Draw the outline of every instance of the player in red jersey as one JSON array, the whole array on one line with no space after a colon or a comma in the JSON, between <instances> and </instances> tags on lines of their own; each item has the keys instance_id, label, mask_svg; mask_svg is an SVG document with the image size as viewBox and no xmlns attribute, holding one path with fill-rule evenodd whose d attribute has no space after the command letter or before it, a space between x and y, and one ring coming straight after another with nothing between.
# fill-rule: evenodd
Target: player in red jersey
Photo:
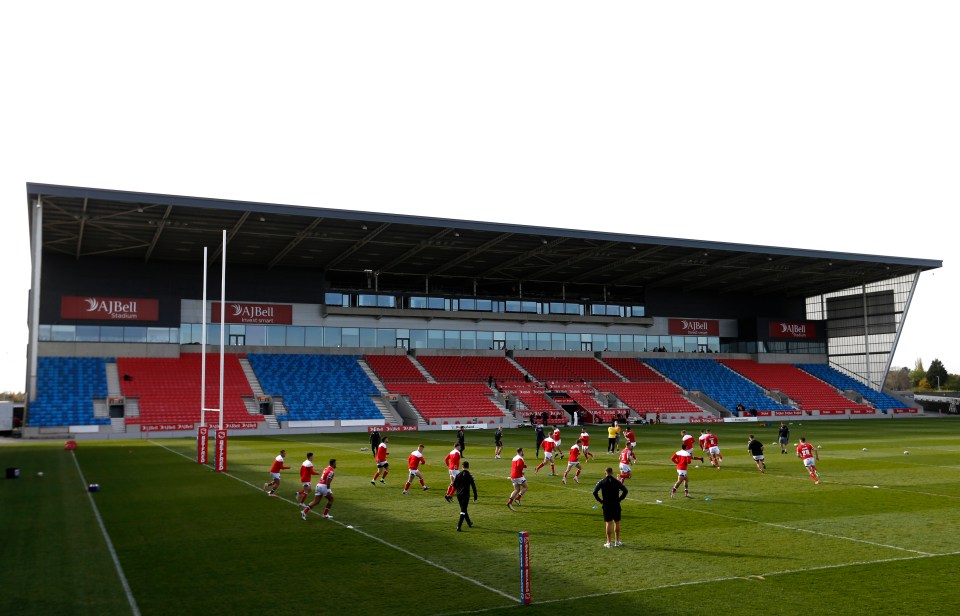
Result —
<instances>
[{"instance_id":1,"label":"player in red jersey","mask_svg":"<svg viewBox=\"0 0 960 616\"><path fill-rule=\"evenodd\" d=\"M556 455L558 458L562 458L561 439L561 434L559 428L555 426L552 435L551 435L556 447Z\"/></svg>"},{"instance_id":2,"label":"player in red jersey","mask_svg":"<svg viewBox=\"0 0 960 616\"><path fill-rule=\"evenodd\" d=\"M670 460L676 464L678 478L671 491L670 497L675 499L675 492L682 482L684 486L684 496L690 498L688 487L687 467L692 460L704 461L703 457L692 456L692 453L682 448L674 454Z\"/></svg>"},{"instance_id":3,"label":"player in red jersey","mask_svg":"<svg viewBox=\"0 0 960 616\"><path fill-rule=\"evenodd\" d=\"M582 440L578 438L577 442L570 448L567 466L562 478L562 483L566 485L566 479L572 467L576 468L574 479L575 483L579 483L579 479L582 469L580 461L580 457L582 454Z\"/></svg>"},{"instance_id":4,"label":"player in red jersey","mask_svg":"<svg viewBox=\"0 0 960 616\"><path fill-rule=\"evenodd\" d=\"M695 440L693 436L687 433L686 430L681 430L682 443L681 448L682 449L692 452L694 447Z\"/></svg>"},{"instance_id":5,"label":"player in red jersey","mask_svg":"<svg viewBox=\"0 0 960 616\"><path fill-rule=\"evenodd\" d=\"M707 429L702 429L698 438L698 443L701 451L706 452L707 448L705 444L707 437Z\"/></svg>"},{"instance_id":6,"label":"player in red jersey","mask_svg":"<svg viewBox=\"0 0 960 616\"><path fill-rule=\"evenodd\" d=\"M461 455L461 446L458 441L448 455L444 458L444 462L448 469L450 477L450 484L445 495L446 502L452 502L452 497L455 491L454 484L455 477L460 473Z\"/></svg>"},{"instance_id":7,"label":"player in red jersey","mask_svg":"<svg viewBox=\"0 0 960 616\"><path fill-rule=\"evenodd\" d=\"M706 438L704 443L712 465L719 470L720 468L720 463L723 459L718 443L718 439L716 435L712 433L712 431L708 429L706 432Z\"/></svg>"},{"instance_id":8,"label":"player in red jersey","mask_svg":"<svg viewBox=\"0 0 960 616\"><path fill-rule=\"evenodd\" d=\"M312 480L312 476L321 474L315 470L312 458L314 454L312 452L306 454L306 458L300 468L300 478L302 485L301 490L296 493L296 497L301 506L305 503L307 497L310 491Z\"/></svg>"},{"instance_id":9,"label":"player in red jersey","mask_svg":"<svg viewBox=\"0 0 960 616\"><path fill-rule=\"evenodd\" d=\"M426 464L426 461L423 455L424 445L419 444L417 449L412 452L408 457L408 466L409 476L403 490L402 494L407 494L410 486L415 477L418 479L423 491L430 489L426 485L422 474L419 469L421 465Z\"/></svg>"},{"instance_id":10,"label":"player in red jersey","mask_svg":"<svg viewBox=\"0 0 960 616\"><path fill-rule=\"evenodd\" d=\"M549 462L551 469L550 476L555 476L555 471L554 452L557 446L555 440L551 437L546 437L542 443L542 445L544 452L544 459L535 469L535 474L545 465Z\"/></svg>"},{"instance_id":11,"label":"player in red jersey","mask_svg":"<svg viewBox=\"0 0 960 616\"><path fill-rule=\"evenodd\" d=\"M619 461L620 461L617 479L622 482L631 477L632 469L630 465L636 462L636 458L632 447L627 446L620 452Z\"/></svg>"},{"instance_id":12,"label":"player in red jersey","mask_svg":"<svg viewBox=\"0 0 960 616\"><path fill-rule=\"evenodd\" d=\"M375 485L376 479L380 478L381 484L385 484L385 479L389 471L389 462L387 461L388 453L388 437L384 435L375 452L375 457L377 469L373 479L370 481L371 485Z\"/></svg>"},{"instance_id":13,"label":"player in red jersey","mask_svg":"<svg viewBox=\"0 0 960 616\"><path fill-rule=\"evenodd\" d=\"M526 466L523 456L523 448L517 448L517 454L512 460L510 477L513 488L507 503L507 507L511 510L514 510L514 505L520 506L520 500L527 490L526 478L524 476L524 470Z\"/></svg>"},{"instance_id":14,"label":"player in red jersey","mask_svg":"<svg viewBox=\"0 0 960 616\"><path fill-rule=\"evenodd\" d=\"M301 514L302 520L307 520L307 516L311 509L316 506L325 498L327 502L323 510L322 517L328 519L332 518L329 511L334 499L333 492L331 486L336 466L336 459L330 459L328 467L323 470L319 481L316 485L315 496L311 502L302 510Z\"/></svg>"},{"instance_id":15,"label":"player in red jersey","mask_svg":"<svg viewBox=\"0 0 960 616\"><path fill-rule=\"evenodd\" d=\"M275 496L276 492L280 485L281 478L280 473L283 470L291 469L283 463L285 462L286 451L281 449L279 455L275 458L269 471L271 477L271 481L263 485L263 488L266 493L271 496Z\"/></svg>"},{"instance_id":16,"label":"player in red jersey","mask_svg":"<svg viewBox=\"0 0 960 616\"><path fill-rule=\"evenodd\" d=\"M583 427L580 435L581 445L581 449L584 456L584 462L587 462L591 459L595 458L594 454L590 453L589 449L589 445L590 435L586 430L587 429Z\"/></svg>"},{"instance_id":17,"label":"player in red jersey","mask_svg":"<svg viewBox=\"0 0 960 616\"><path fill-rule=\"evenodd\" d=\"M628 426L624 434L627 447L633 449L636 447L636 439L634 431L632 426Z\"/></svg>"},{"instance_id":18,"label":"player in red jersey","mask_svg":"<svg viewBox=\"0 0 960 616\"><path fill-rule=\"evenodd\" d=\"M807 471L811 478L816 484L820 484L820 477L815 463L819 461L819 455L816 448L806 442L805 437L800 437L796 452L798 457L801 458Z\"/></svg>"}]
</instances>

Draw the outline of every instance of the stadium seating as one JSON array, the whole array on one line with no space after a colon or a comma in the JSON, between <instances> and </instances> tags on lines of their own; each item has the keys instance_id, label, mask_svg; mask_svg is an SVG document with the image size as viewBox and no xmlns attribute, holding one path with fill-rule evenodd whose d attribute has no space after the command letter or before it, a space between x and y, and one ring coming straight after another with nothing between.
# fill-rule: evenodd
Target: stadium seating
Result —
<instances>
[{"instance_id":1,"label":"stadium seating","mask_svg":"<svg viewBox=\"0 0 960 616\"><path fill-rule=\"evenodd\" d=\"M851 390L860 394L877 409L885 411L910 408L900 400L886 394L877 391L825 364L797 364L796 366L841 391Z\"/></svg>"},{"instance_id":2,"label":"stadium seating","mask_svg":"<svg viewBox=\"0 0 960 616\"><path fill-rule=\"evenodd\" d=\"M702 410L683 396L683 390L671 383L664 381L659 382L631 383L619 381L594 384L600 391L612 393L631 409L642 415L647 416L659 413L664 414L676 413L693 414L703 414Z\"/></svg>"},{"instance_id":3,"label":"stadium seating","mask_svg":"<svg viewBox=\"0 0 960 616\"><path fill-rule=\"evenodd\" d=\"M793 408L780 403L767 396L759 386L732 370L712 359L667 359L656 358L644 360L648 365L688 391L700 391L733 413L738 404L743 404L746 409L755 409L759 411L776 410L789 410Z\"/></svg>"},{"instance_id":4,"label":"stadium seating","mask_svg":"<svg viewBox=\"0 0 960 616\"><path fill-rule=\"evenodd\" d=\"M608 365L626 378L631 382L654 382L663 381L664 378L640 360L632 358L604 358L604 363Z\"/></svg>"},{"instance_id":5,"label":"stadium seating","mask_svg":"<svg viewBox=\"0 0 960 616\"><path fill-rule=\"evenodd\" d=\"M118 373L131 377L121 379L121 392L125 397L138 399L140 412L138 417L127 417L125 423L130 424L169 423L196 423L200 421L202 371L200 354L185 354L177 358L117 358ZM250 415L242 399L254 395L236 354L224 354L224 389L223 396L224 422L262 422L264 417L258 415ZM206 408L217 408L219 396L219 354L207 354L205 404ZM206 413L207 423L218 422L219 418L216 413Z\"/></svg>"},{"instance_id":6,"label":"stadium seating","mask_svg":"<svg viewBox=\"0 0 960 616\"><path fill-rule=\"evenodd\" d=\"M388 386L390 393L407 396L415 407L425 419L499 417L504 417L504 413L492 401L489 396L492 392L485 384L475 383L446 384L440 383L393 383Z\"/></svg>"},{"instance_id":7,"label":"stadium seating","mask_svg":"<svg viewBox=\"0 0 960 616\"><path fill-rule=\"evenodd\" d=\"M549 382L612 381L619 380L618 376L599 361L591 357L555 357L526 356L515 358L517 362L540 382Z\"/></svg>"},{"instance_id":8,"label":"stadium seating","mask_svg":"<svg viewBox=\"0 0 960 616\"><path fill-rule=\"evenodd\" d=\"M105 399L108 395L105 364L104 358L86 357L39 357L37 369L37 398L29 404L28 425L36 427L83 425L101 425L110 423L109 418L100 418L94 417L93 399Z\"/></svg>"},{"instance_id":9,"label":"stadium seating","mask_svg":"<svg viewBox=\"0 0 960 616\"><path fill-rule=\"evenodd\" d=\"M372 400L381 394L359 365L360 356L345 355L249 354L248 359L266 395L282 397L288 412L287 419L295 421L309 420L376 419L384 418Z\"/></svg>"},{"instance_id":10,"label":"stadium seating","mask_svg":"<svg viewBox=\"0 0 960 616\"><path fill-rule=\"evenodd\" d=\"M363 359L383 383L426 383L427 379L406 355L365 355Z\"/></svg>"},{"instance_id":11,"label":"stadium seating","mask_svg":"<svg viewBox=\"0 0 960 616\"><path fill-rule=\"evenodd\" d=\"M492 375L495 382L499 384L524 381L524 374L519 370L504 357L476 356L425 356L418 356L418 360L436 381L449 383L460 382L487 383Z\"/></svg>"},{"instance_id":12,"label":"stadium seating","mask_svg":"<svg viewBox=\"0 0 960 616\"><path fill-rule=\"evenodd\" d=\"M719 361L752 381L769 390L780 390L796 401L802 410L839 411L837 410L868 411L876 410L869 405L857 404L843 396L834 388L804 371L790 364L759 364L751 360L724 359Z\"/></svg>"}]
</instances>

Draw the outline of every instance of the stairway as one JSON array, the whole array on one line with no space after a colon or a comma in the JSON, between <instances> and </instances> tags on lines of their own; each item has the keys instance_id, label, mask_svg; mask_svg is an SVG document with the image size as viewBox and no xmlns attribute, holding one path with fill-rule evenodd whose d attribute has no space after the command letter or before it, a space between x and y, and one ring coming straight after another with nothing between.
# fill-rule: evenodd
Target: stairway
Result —
<instances>
[{"instance_id":1,"label":"stairway","mask_svg":"<svg viewBox=\"0 0 960 616\"><path fill-rule=\"evenodd\" d=\"M126 425L125 420L122 416L117 418L110 418L111 431L114 433L126 433Z\"/></svg>"},{"instance_id":2,"label":"stairway","mask_svg":"<svg viewBox=\"0 0 960 616\"><path fill-rule=\"evenodd\" d=\"M415 357L411 355L409 359L418 370L426 378L427 382L432 383L437 383L437 381Z\"/></svg>"}]
</instances>

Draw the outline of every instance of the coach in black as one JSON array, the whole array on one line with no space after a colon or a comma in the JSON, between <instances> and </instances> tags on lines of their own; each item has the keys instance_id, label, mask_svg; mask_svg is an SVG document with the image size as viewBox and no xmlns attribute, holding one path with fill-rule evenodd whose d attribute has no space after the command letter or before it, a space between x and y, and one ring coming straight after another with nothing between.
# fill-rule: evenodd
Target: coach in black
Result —
<instances>
[{"instance_id":1,"label":"coach in black","mask_svg":"<svg viewBox=\"0 0 960 616\"><path fill-rule=\"evenodd\" d=\"M381 436L378 430L375 427L370 433L369 438L373 455L376 456L377 450L381 442Z\"/></svg>"},{"instance_id":2,"label":"coach in black","mask_svg":"<svg viewBox=\"0 0 960 616\"><path fill-rule=\"evenodd\" d=\"M593 491L594 498L601 503L605 522L606 543L603 545L607 548L623 546L620 539L621 501L626 498L628 491L624 484L614 477L612 467L607 467L606 476L597 483ZM611 521L614 525L615 535L615 542L611 543Z\"/></svg>"},{"instance_id":3,"label":"coach in black","mask_svg":"<svg viewBox=\"0 0 960 616\"><path fill-rule=\"evenodd\" d=\"M457 527L457 531L461 531L463 522L466 521L469 527L473 526L467 511L469 502L469 495L471 487L473 492L473 500L477 501L477 491L474 479L469 470L469 462L465 460L462 464L463 469L455 478L453 482L453 486L456 492L461 511Z\"/></svg>"}]
</instances>

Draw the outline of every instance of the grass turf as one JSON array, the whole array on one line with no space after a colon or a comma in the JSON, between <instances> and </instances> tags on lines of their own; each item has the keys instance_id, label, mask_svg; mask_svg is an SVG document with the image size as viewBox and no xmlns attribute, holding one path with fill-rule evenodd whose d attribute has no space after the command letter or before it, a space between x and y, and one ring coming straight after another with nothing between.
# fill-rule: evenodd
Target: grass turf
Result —
<instances>
[{"instance_id":1,"label":"grass turf","mask_svg":"<svg viewBox=\"0 0 960 616\"><path fill-rule=\"evenodd\" d=\"M492 432L468 432L465 455L477 480L480 499L469 507L475 526L456 533L457 509L442 498L448 479L441 461L455 440L450 432L390 433L391 471L386 484L369 485L375 466L364 434L325 434L279 437L230 437L226 475L195 464L193 439L81 442L75 457L58 443L9 442L0 447L0 466L22 468L22 478L0 482L0 523L7 532L0 548L5 574L0 613L129 614L132 600L142 614L266 614L292 606L313 606L322 613L442 614L486 610L490 613L514 612L519 589L517 531L530 531L533 605L521 608L529 612L635 610L650 614L680 614L706 605L713 614L825 612L956 613L960 563L960 473L960 422L950 419L794 422L791 441L803 435L820 448L822 485L813 485L795 454L780 455L774 424L715 424L725 460L721 471L703 465L690 471L691 500L668 498L676 474L668 458L679 446L679 425L638 427L638 459L623 510L623 548L603 549L603 521L590 492L606 466L616 466L602 428L590 428L596 460L585 465L580 485L528 471L530 488L517 512L506 509L509 463L516 447L525 446L527 463L535 466L532 430L505 431L503 459L493 460ZM313 451L318 468L337 457L333 520L301 520L292 495L299 485L296 472L307 451ZM415 483L408 496L401 495L407 453L425 443L427 493ZM271 499L261 491L270 462L282 447L289 453L279 496ZM768 473L760 475L745 448L748 431L766 443ZM129 587L128 597L97 519L99 513ZM575 430L565 429L563 449L573 444ZM85 483L103 486L91 499Z\"/></svg>"}]
</instances>

